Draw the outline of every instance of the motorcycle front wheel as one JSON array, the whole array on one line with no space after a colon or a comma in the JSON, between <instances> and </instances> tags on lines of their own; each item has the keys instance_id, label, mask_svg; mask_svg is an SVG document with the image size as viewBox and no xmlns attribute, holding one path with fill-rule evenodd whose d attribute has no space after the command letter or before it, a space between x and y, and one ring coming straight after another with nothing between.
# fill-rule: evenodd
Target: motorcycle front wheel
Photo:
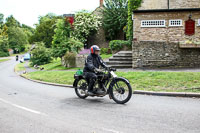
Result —
<instances>
[{"instance_id":1,"label":"motorcycle front wheel","mask_svg":"<svg viewBox=\"0 0 200 133\"><path fill-rule=\"evenodd\" d=\"M110 94L111 98L117 103L120 104L124 104L126 103L131 99L132 95L132 88L130 84L131 83L129 83L124 79L122 79L118 78L120 79L115 79L113 83L112 83L110 87L111 87Z\"/></svg>"},{"instance_id":2,"label":"motorcycle front wheel","mask_svg":"<svg viewBox=\"0 0 200 133\"><path fill-rule=\"evenodd\" d=\"M74 87L75 87L75 92L78 97L82 99L84 99L88 97L86 93L86 92L88 85L87 81L85 79L81 79L77 81Z\"/></svg>"}]
</instances>

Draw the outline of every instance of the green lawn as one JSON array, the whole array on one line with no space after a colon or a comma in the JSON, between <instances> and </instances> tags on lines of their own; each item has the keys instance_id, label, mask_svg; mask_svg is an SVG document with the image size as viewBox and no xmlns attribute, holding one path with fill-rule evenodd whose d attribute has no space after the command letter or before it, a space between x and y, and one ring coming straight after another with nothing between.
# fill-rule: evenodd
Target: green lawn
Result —
<instances>
[{"instance_id":1,"label":"green lawn","mask_svg":"<svg viewBox=\"0 0 200 133\"><path fill-rule=\"evenodd\" d=\"M122 76L125 77L130 80L133 89L136 90L156 91L173 92L200 92L200 83L199 81L200 77L200 73L198 72L117 72L118 76ZM36 72L33 72L26 75L29 78L43 81L56 83L67 84L72 85L73 81L73 76L75 72L69 71L40 71Z\"/></svg>"},{"instance_id":2,"label":"green lawn","mask_svg":"<svg viewBox=\"0 0 200 133\"><path fill-rule=\"evenodd\" d=\"M106 59L112 56L112 54L103 54L99 56L103 57L102 58L102 59Z\"/></svg>"},{"instance_id":3,"label":"green lawn","mask_svg":"<svg viewBox=\"0 0 200 133\"><path fill-rule=\"evenodd\" d=\"M20 71L24 71L25 69L24 64L26 63L20 63L15 66L15 71L18 71L16 72Z\"/></svg>"},{"instance_id":4,"label":"green lawn","mask_svg":"<svg viewBox=\"0 0 200 133\"><path fill-rule=\"evenodd\" d=\"M9 60L11 59L0 59L0 62L4 62Z\"/></svg>"},{"instance_id":5,"label":"green lawn","mask_svg":"<svg viewBox=\"0 0 200 133\"><path fill-rule=\"evenodd\" d=\"M52 70L71 70L71 69L75 70L73 69L77 70L80 68L68 68L61 65L61 59L59 58L55 59L54 59L51 63L39 66L42 67L44 67L44 70L49 70L47 71Z\"/></svg>"}]
</instances>

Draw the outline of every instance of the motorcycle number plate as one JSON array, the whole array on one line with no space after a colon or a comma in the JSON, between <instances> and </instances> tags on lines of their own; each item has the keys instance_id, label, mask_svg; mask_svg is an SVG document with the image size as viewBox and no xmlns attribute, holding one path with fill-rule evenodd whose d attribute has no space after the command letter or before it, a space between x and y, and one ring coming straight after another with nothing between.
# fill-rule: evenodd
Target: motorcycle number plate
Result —
<instances>
[{"instance_id":1,"label":"motorcycle number plate","mask_svg":"<svg viewBox=\"0 0 200 133\"><path fill-rule=\"evenodd\" d=\"M112 70L111 73L114 78L117 77L117 76Z\"/></svg>"}]
</instances>

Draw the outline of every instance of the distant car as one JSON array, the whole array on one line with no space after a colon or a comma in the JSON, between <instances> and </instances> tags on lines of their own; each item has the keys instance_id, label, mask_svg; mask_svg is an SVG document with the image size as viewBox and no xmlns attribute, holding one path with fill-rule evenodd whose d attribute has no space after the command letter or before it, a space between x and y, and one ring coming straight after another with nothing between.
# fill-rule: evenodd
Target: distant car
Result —
<instances>
[{"instance_id":1,"label":"distant car","mask_svg":"<svg viewBox=\"0 0 200 133\"><path fill-rule=\"evenodd\" d=\"M23 60L30 60L31 56L28 52L27 54L25 54L23 58L25 59Z\"/></svg>"}]
</instances>

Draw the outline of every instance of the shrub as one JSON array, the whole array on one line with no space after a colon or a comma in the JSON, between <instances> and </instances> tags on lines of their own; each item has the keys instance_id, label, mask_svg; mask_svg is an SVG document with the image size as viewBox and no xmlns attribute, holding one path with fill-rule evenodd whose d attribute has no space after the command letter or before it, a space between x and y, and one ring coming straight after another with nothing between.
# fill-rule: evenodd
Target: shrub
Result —
<instances>
[{"instance_id":1,"label":"shrub","mask_svg":"<svg viewBox=\"0 0 200 133\"><path fill-rule=\"evenodd\" d=\"M126 47L131 48L131 44L133 44L129 41L119 40L112 40L114 41L110 41L109 46L113 52L113 50L119 50L123 48L124 46L128 46Z\"/></svg>"},{"instance_id":2,"label":"shrub","mask_svg":"<svg viewBox=\"0 0 200 133\"><path fill-rule=\"evenodd\" d=\"M72 38L70 38L67 43L68 45L69 47L70 45L70 50L68 50L74 52L78 53L78 50L79 52L82 47L83 49L84 44L81 42Z\"/></svg>"},{"instance_id":3,"label":"shrub","mask_svg":"<svg viewBox=\"0 0 200 133\"><path fill-rule=\"evenodd\" d=\"M68 52L64 55L66 56L63 56L62 61L63 66L68 67L76 67L76 53L72 52Z\"/></svg>"},{"instance_id":4,"label":"shrub","mask_svg":"<svg viewBox=\"0 0 200 133\"><path fill-rule=\"evenodd\" d=\"M111 54L111 52L109 48L101 48L101 54Z\"/></svg>"},{"instance_id":5,"label":"shrub","mask_svg":"<svg viewBox=\"0 0 200 133\"><path fill-rule=\"evenodd\" d=\"M9 56L9 53L7 52L0 51L0 57L5 57Z\"/></svg>"},{"instance_id":6,"label":"shrub","mask_svg":"<svg viewBox=\"0 0 200 133\"><path fill-rule=\"evenodd\" d=\"M37 65L43 65L51 62L52 58L51 59L51 54L49 49L45 47L44 43L37 43L35 48L34 49L31 53L32 54L31 59L30 58L31 64L32 66Z\"/></svg>"}]
</instances>

